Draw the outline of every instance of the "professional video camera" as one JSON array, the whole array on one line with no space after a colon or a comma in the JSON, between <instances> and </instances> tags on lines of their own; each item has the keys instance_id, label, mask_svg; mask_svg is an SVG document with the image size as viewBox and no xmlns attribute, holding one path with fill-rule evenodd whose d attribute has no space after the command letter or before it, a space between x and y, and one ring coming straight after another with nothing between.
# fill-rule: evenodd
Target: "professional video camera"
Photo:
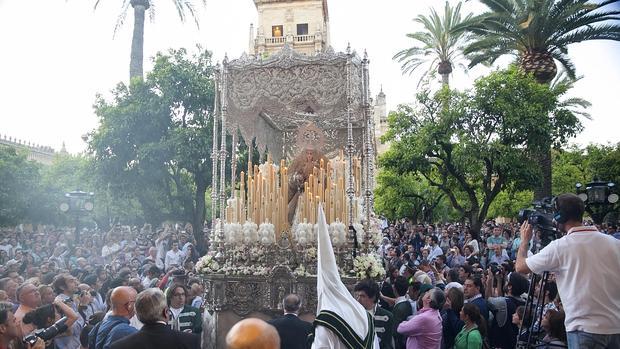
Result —
<instances>
[{"instance_id":1,"label":"professional video camera","mask_svg":"<svg viewBox=\"0 0 620 349\"><path fill-rule=\"evenodd\" d=\"M560 233L556 227L553 218L554 213L553 211L552 198L546 198L539 201L536 201L532 203L533 208L528 208L520 210L517 219L519 223L523 223L526 220L533 226L534 230L539 230L541 233L541 245L544 247L554 240L560 237Z\"/></svg>"},{"instance_id":2,"label":"professional video camera","mask_svg":"<svg viewBox=\"0 0 620 349\"><path fill-rule=\"evenodd\" d=\"M31 346L35 344L37 340L37 338L41 338L44 342L52 339L59 334L67 329L66 326L67 317L65 316L60 319L55 323L47 328L37 330L33 333L23 338L23 342L28 344Z\"/></svg>"}]
</instances>

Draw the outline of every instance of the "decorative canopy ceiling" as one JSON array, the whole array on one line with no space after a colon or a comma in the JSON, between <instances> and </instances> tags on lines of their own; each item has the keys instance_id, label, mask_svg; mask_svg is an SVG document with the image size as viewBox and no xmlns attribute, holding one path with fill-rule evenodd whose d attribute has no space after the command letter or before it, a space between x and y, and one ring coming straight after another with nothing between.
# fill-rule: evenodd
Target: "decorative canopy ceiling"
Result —
<instances>
[{"instance_id":1,"label":"decorative canopy ceiling","mask_svg":"<svg viewBox=\"0 0 620 349\"><path fill-rule=\"evenodd\" d=\"M298 131L310 127L323 132L324 146L323 153L333 153L346 145L348 95L347 91L350 89L352 123L355 134L361 134L361 130L364 126L362 62L356 54L336 53L330 48L323 52L313 56L307 56L296 52L286 44L282 50L266 59L258 59L244 54L241 58L224 63L226 75L226 104L227 108L226 125L229 132L234 132L238 129L246 140L254 138L261 154L267 148L277 160L278 156L287 157L300 143ZM347 82L347 72L350 60L350 87Z\"/></svg>"}]
</instances>

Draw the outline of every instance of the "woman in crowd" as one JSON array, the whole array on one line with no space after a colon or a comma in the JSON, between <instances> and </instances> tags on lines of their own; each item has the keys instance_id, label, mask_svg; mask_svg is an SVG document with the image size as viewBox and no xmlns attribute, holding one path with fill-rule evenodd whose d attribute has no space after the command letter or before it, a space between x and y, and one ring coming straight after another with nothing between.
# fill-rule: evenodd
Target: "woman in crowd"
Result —
<instances>
[{"instance_id":1,"label":"woman in crowd","mask_svg":"<svg viewBox=\"0 0 620 349\"><path fill-rule=\"evenodd\" d=\"M442 348L453 348L457 334L462 330L464 323L460 318L460 313L464 303L464 298L463 291L457 288L453 287L446 292L446 300L442 314Z\"/></svg>"},{"instance_id":2,"label":"woman in crowd","mask_svg":"<svg viewBox=\"0 0 620 349\"><path fill-rule=\"evenodd\" d=\"M465 323L463 327L456 337L454 348L457 349L481 349L483 346L483 339L486 334L486 324L480 314L479 308L475 305L470 303L464 305L460 313L461 320Z\"/></svg>"},{"instance_id":3,"label":"woman in crowd","mask_svg":"<svg viewBox=\"0 0 620 349\"><path fill-rule=\"evenodd\" d=\"M465 235L464 246L471 246L472 249L474 254L478 254L479 252L479 244L477 240L477 236L475 236L470 230L466 230Z\"/></svg>"},{"instance_id":4,"label":"woman in crowd","mask_svg":"<svg viewBox=\"0 0 620 349\"><path fill-rule=\"evenodd\" d=\"M542 348L552 349L557 348L567 348L567 338L564 322L565 318L565 314L563 311L549 310L542 319L541 324L546 334L542 341L546 345Z\"/></svg>"},{"instance_id":5,"label":"woman in crowd","mask_svg":"<svg viewBox=\"0 0 620 349\"><path fill-rule=\"evenodd\" d=\"M464 248L464 253L466 262L470 265L479 264L480 262L478 257L473 251L473 249L471 245L466 245Z\"/></svg>"}]
</instances>

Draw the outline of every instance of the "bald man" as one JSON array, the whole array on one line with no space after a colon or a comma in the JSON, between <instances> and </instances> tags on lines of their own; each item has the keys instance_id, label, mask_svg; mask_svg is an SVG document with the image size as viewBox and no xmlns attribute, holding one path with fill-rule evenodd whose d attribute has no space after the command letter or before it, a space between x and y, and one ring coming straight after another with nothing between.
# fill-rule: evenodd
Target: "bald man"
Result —
<instances>
[{"instance_id":1,"label":"bald man","mask_svg":"<svg viewBox=\"0 0 620 349\"><path fill-rule=\"evenodd\" d=\"M130 326L130 319L135 315L135 305L137 294L136 290L130 287L125 286L121 286L114 289L111 294L111 313L107 314L102 322L91 330L89 337L89 348L96 349L109 349L112 343L138 331L135 327Z\"/></svg>"},{"instance_id":2,"label":"bald man","mask_svg":"<svg viewBox=\"0 0 620 349\"><path fill-rule=\"evenodd\" d=\"M228 333L226 337L226 341L227 349L280 349L280 339L277 330L273 326L262 320L257 318L249 318L241 321L234 325Z\"/></svg>"}]
</instances>

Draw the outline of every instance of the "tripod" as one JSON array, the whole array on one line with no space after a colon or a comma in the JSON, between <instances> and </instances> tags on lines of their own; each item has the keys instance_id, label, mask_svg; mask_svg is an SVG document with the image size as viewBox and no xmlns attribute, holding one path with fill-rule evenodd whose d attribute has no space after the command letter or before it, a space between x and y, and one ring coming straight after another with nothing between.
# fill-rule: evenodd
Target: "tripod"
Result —
<instances>
[{"instance_id":1,"label":"tripod","mask_svg":"<svg viewBox=\"0 0 620 349\"><path fill-rule=\"evenodd\" d=\"M533 273L532 281L529 286L528 295L523 316L523 320L519 329L519 336L517 344L517 349L524 349L537 348L540 344L532 342L538 342L535 338L535 323L541 324L544 307L544 301L546 285L548 281L549 272L545 271L542 276ZM530 322L527 326L527 339L525 340L521 338L521 333L523 333L524 326L527 318ZM537 283L538 283L542 280L536 300L538 301L534 305L535 288Z\"/></svg>"}]
</instances>

